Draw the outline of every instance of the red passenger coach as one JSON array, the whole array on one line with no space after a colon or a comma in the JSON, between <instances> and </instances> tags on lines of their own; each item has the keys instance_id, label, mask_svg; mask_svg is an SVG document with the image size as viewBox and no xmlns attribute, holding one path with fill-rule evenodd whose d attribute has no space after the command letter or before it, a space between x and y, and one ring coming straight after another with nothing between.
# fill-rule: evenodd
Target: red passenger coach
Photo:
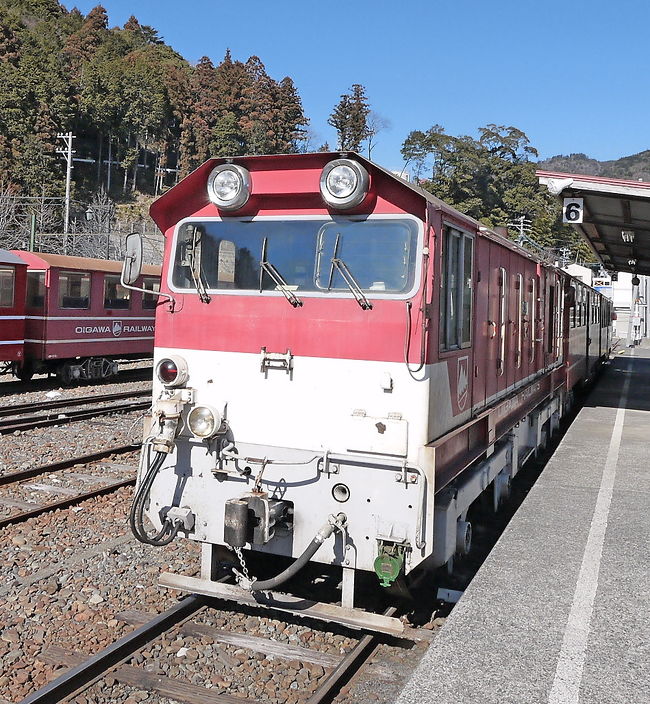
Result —
<instances>
[{"instance_id":1,"label":"red passenger coach","mask_svg":"<svg viewBox=\"0 0 650 704\"><path fill-rule=\"evenodd\" d=\"M22 362L24 353L25 323L25 302L24 295L27 265L22 259L12 252L0 249L0 370L8 370L14 362Z\"/></svg>"},{"instance_id":2,"label":"red passenger coach","mask_svg":"<svg viewBox=\"0 0 650 704\"><path fill-rule=\"evenodd\" d=\"M101 379L117 373L117 359L134 359L151 356L153 348L154 325L160 267L146 266L138 284L148 292L130 292L120 284L120 262L41 253L19 252L20 256L28 265L25 302L26 322L24 362L16 366L16 375L26 380L36 373L56 373L65 385L76 379Z\"/></svg>"}]
</instances>

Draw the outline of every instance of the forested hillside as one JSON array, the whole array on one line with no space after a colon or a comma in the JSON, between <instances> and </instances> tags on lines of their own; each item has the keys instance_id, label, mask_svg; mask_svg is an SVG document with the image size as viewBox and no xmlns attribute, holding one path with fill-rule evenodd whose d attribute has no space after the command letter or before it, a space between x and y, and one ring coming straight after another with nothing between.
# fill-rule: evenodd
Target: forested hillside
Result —
<instances>
[{"instance_id":1,"label":"forested hillside","mask_svg":"<svg viewBox=\"0 0 650 704\"><path fill-rule=\"evenodd\" d=\"M84 18L77 10L67 11L55 0L0 0L0 172L25 193L60 193L63 181L63 160L56 155L56 148L63 146L56 133L72 131L75 135L76 158L87 158L95 166L80 167L75 176L76 191L93 190L101 185L114 191L141 191L155 193L204 161L210 155L298 151L305 138L306 117L291 77L276 81L268 75L261 60L253 55L244 64L227 54L217 67L205 56L195 68L160 39L154 28L140 24L134 16L121 28L109 29L106 11L99 5Z\"/></svg>"},{"instance_id":2,"label":"forested hillside","mask_svg":"<svg viewBox=\"0 0 650 704\"><path fill-rule=\"evenodd\" d=\"M257 55L243 61L227 53L217 65L206 56L193 66L162 39L154 27L142 25L134 15L121 27L110 27L106 10L100 4L85 16L75 9L68 11L56 0L0 0L0 247L27 247L31 230L38 235L37 249L120 258L121 233L132 228L155 231L146 213L148 202L210 157L310 151L323 147L313 143L300 97L291 77L272 78ZM557 250L568 246L574 253L580 249L575 233L559 222L559 205L538 186L535 174L537 152L521 129L491 124L478 129L478 137L449 135L438 125L409 133L402 150L406 170L426 189L491 227L510 226L511 235ZM337 132L337 149L372 151L377 134L390 120L373 112L363 86L355 83L334 107L328 122ZM64 219L66 171L65 134L74 134L70 214ZM625 168L641 173L636 157ZM544 168L565 168L551 159Z\"/></svg>"}]
</instances>

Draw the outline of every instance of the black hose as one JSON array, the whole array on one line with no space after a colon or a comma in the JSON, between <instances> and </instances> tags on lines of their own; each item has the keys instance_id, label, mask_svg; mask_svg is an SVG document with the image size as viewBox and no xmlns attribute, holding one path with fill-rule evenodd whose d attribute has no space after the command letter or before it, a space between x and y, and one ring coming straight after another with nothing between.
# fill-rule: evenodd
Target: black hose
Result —
<instances>
[{"instance_id":1,"label":"black hose","mask_svg":"<svg viewBox=\"0 0 650 704\"><path fill-rule=\"evenodd\" d=\"M313 556L321 546L323 541L320 536L316 536L310 543L302 554L286 569L274 577L266 580L254 580L251 584L250 591L268 591L274 589L287 581L303 568Z\"/></svg>"},{"instance_id":2,"label":"black hose","mask_svg":"<svg viewBox=\"0 0 650 704\"><path fill-rule=\"evenodd\" d=\"M163 546L169 544L176 536L180 528L180 523L174 524L168 517L164 520L160 531L154 536L148 535L144 525L144 514L145 506L155 479L165 459L165 453L157 452L153 462L149 465L145 475L136 491L130 511L129 522L133 535L142 543L154 546Z\"/></svg>"}]
</instances>

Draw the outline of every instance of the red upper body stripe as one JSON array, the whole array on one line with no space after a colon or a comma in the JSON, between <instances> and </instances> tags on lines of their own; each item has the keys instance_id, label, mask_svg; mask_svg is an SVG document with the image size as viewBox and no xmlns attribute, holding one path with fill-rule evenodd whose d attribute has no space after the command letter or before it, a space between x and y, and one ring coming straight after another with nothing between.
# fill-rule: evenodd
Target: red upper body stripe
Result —
<instances>
[{"instance_id":1,"label":"red upper body stripe","mask_svg":"<svg viewBox=\"0 0 650 704\"><path fill-rule=\"evenodd\" d=\"M303 356L398 362L403 361L407 326L406 301L374 300L372 310L362 310L355 299L339 299L303 298L303 307L293 308L284 297L215 295L209 304L201 303L197 295L176 295L177 299L182 299L182 310L171 314L165 310L159 310L156 325L156 347L163 347L234 352L259 354L263 346L269 353L284 353L289 349L294 355ZM411 357L414 362L419 354L418 327L415 322L411 327Z\"/></svg>"}]
</instances>

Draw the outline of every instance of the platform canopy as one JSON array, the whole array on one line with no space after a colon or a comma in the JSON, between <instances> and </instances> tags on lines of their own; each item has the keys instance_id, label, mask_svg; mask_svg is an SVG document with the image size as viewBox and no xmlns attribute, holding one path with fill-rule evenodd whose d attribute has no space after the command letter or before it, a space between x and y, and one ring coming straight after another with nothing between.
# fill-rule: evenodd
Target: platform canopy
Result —
<instances>
[{"instance_id":1,"label":"platform canopy","mask_svg":"<svg viewBox=\"0 0 650 704\"><path fill-rule=\"evenodd\" d=\"M547 187L550 192L562 201L564 222L570 223L586 240L606 270L650 275L650 183L554 172L538 171L539 184Z\"/></svg>"}]
</instances>

